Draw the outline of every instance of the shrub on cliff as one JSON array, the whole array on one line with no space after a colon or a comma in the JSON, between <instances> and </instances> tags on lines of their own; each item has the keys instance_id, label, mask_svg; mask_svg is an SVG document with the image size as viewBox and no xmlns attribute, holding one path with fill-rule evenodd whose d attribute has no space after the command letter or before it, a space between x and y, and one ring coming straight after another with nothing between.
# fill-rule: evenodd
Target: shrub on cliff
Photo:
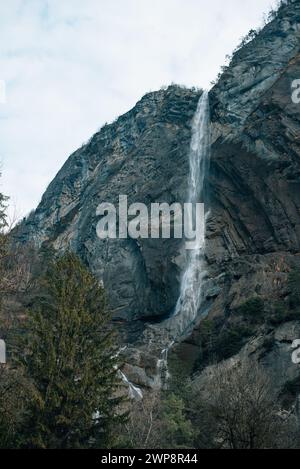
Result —
<instances>
[{"instance_id":1,"label":"shrub on cliff","mask_svg":"<svg viewBox=\"0 0 300 469\"><path fill-rule=\"evenodd\" d=\"M255 298L251 298L238 307L237 311L236 309L236 314L242 316L244 320L248 321L253 324L261 323L263 321L264 317L264 303L262 299L258 297L253 297Z\"/></svg>"},{"instance_id":2,"label":"shrub on cliff","mask_svg":"<svg viewBox=\"0 0 300 469\"><path fill-rule=\"evenodd\" d=\"M210 364L217 363L222 360L229 358L239 352L253 332L253 328L247 324L243 324L228 321L225 324L219 321L205 320L201 325L199 336L199 346L200 352L194 366L194 371L200 371Z\"/></svg>"}]
</instances>

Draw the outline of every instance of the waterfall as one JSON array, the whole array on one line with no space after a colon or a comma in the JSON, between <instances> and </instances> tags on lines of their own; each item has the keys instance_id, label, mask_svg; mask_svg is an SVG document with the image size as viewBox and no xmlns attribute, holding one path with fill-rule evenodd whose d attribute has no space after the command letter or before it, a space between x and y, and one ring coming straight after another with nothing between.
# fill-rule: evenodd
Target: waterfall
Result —
<instances>
[{"instance_id":1,"label":"waterfall","mask_svg":"<svg viewBox=\"0 0 300 469\"><path fill-rule=\"evenodd\" d=\"M199 101L192 125L192 134L189 155L189 169L188 184L189 192L188 201L194 205L197 203L203 203L206 201L205 188L205 178L209 169L210 153L210 125L209 96L207 91L204 91ZM205 241L203 236L196 244L195 249L186 252L187 258L185 270L181 280L180 293L175 309L174 316L180 319L180 332L183 333L188 326L195 320L201 303L203 291L203 279L205 275L204 255ZM187 219L191 229L192 229L195 223L195 212L193 211Z\"/></svg>"},{"instance_id":2,"label":"waterfall","mask_svg":"<svg viewBox=\"0 0 300 469\"><path fill-rule=\"evenodd\" d=\"M185 333L186 333L196 319L200 308L203 296L203 289L204 279L206 275L205 268L204 254L205 248L205 237L202 238L198 236L194 249L186 251L186 262L181 281L179 297L173 315L164 322L165 330L168 331L168 341L161 352L160 357L157 361L157 382L160 388L166 388L169 376L168 363L168 354L177 339ZM204 91L201 96L193 119L191 140L189 152L188 200L188 201L194 208L196 203L206 203L207 197L205 193L205 179L209 170L210 152L210 125L209 96L207 91ZM128 387L130 397L137 399L142 399L143 397L141 390L133 385L123 373L119 372L120 377ZM187 221L189 225L189 233L194 228L196 212L194 209L189 215ZM204 232L205 230L205 219L204 221Z\"/></svg>"},{"instance_id":3,"label":"waterfall","mask_svg":"<svg viewBox=\"0 0 300 469\"><path fill-rule=\"evenodd\" d=\"M166 388L168 380L170 376L168 366L168 354L170 349L171 349L174 344L173 340L166 348L161 351L161 358L157 360L157 371L159 379L159 385L162 389Z\"/></svg>"},{"instance_id":4,"label":"waterfall","mask_svg":"<svg viewBox=\"0 0 300 469\"><path fill-rule=\"evenodd\" d=\"M118 370L118 374L124 384L128 386L128 393L130 398L133 399L138 400L142 400L143 398L143 394L140 388L137 387L132 384L124 373L120 370Z\"/></svg>"},{"instance_id":5,"label":"waterfall","mask_svg":"<svg viewBox=\"0 0 300 469\"><path fill-rule=\"evenodd\" d=\"M129 398L137 400L142 400L143 398L143 394L140 388L136 386L132 383L131 382L125 374L125 373L118 369L117 365L115 365L114 368L116 370L119 377L122 381L128 388L128 394ZM127 349L127 345L126 345L120 349L112 358L117 358L123 352Z\"/></svg>"},{"instance_id":6,"label":"waterfall","mask_svg":"<svg viewBox=\"0 0 300 469\"><path fill-rule=\"evenodd\" d=\"M161 351L161 357L157 363L157 367L160 374L160 380L163 386L165 386L169 376L168 365L168 353L174 344L176 339L186 333L196 319L203 297L203 289L204 279L206 275L204 258L205 244L205 236L198 237L194 249L186 251L186 263L183 275L181 281L179 297L173 315L167 322L167 327L173 340ZM204 91L199 100L196 112L193 119L192 128L192 134L189 152L188 200L195 207L195 203L204 203L207 199L205 192L205 179L209 170L210 154L210 124L209 95L207 91ZM189 231L191 232L195 224L195 209L188 216ZM206 216L203 224L205 232Z\"/></svg>"}]
</instances>

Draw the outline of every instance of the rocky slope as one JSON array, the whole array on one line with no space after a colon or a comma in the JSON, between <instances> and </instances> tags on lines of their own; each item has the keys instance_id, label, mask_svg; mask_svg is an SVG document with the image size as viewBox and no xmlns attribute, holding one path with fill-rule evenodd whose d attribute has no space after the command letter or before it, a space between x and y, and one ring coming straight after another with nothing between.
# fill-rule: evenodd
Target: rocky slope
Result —
<instances>
[{"instance_id":1,"label":"rocky slope","mask_svg":"<svg viewBox=\"0 0 300 469\"><path fill-rule=\"evenodd\" d=\"M300 79L300 1L296 0L281 8L276 18L251 41L238 51L210 94L213 138L210 175L208 180L211 212L207 228L207 279L204 303L191 333L177 350L185 359L192 360L198 356L202 311L209 311L209 317L224 321L246 300L259 296L266 304L272 301L288 301L288 273L300 264L300 106L291 101L291 86L294 79ZM186 200L188 166L187 155L191 133L191 122L201 91L172 86L167 89L148 94L129 112L110 125L105 126L69 158L45 193L38 208L18 229L15 235L19 242L33 241L39 246L50 244L60 251L69 247L77 252L104 284L109 296L115 320L120 326L124 342L131 344L127 354L127 370L135 382L144 385L154 384L157 354L165 340L166 318L172 311L176 303L184 260L182 244L179 240L117 240L101 241L96 234L96 207L103 201L117 204L119 194L126 194L130 202L178 202ZM299 324L285 333L276 326L263 331L256 329L254 343L257 350L262 346L257 337L273 334L275 339L267 351L269 369L283 377L278 365L293 367L293 380L299 376L299 369L290 361L290 346Z\"/></svg>"}]
</instances>

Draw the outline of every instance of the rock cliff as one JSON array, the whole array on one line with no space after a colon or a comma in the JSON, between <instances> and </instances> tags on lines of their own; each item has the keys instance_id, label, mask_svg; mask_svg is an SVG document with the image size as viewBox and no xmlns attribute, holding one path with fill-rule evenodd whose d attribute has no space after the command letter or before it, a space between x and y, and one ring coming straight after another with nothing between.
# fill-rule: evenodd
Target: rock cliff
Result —
<instances>
[{"instance_id":1,"label":"rock cliff","mask_svg":"<svg viewBox=\"0 0 300 469\"><path fill-rule=\"evenodd\" d=\"M275 300L286 302L289 296L287 279L290 271L300 265L300 105L292 102L292 81L300 78L300 0L282 6L274 19L248 43L235 53L230 63L210 93L212 124L212 145L211 168L208 180L210 214L207 225L207 245L206 250L207 276L203 308L214 319L224 321L244 302L256 296L267 304ZM34 241L38 246L51 245L58 250L70 248L79 254L106 287L115 321L122 332L124 342L131 344L127 356L129 372L137 384L148 385L154 383L156 363L148 343L163 344L165 323L176 303L184 260L181 240L100 240L96 234L96 207L103 201L117 204L120 193L127 195L129 203L186 202L188 165L187 157L191 133L191 123L201 92L172 85L166 89L147 94L132 110L95 134L88 143L71 155L46 191L38 208L14 233L18 242ZM280 346L295 339L290 329L285 333L284 325L262 330L254 329L256 349L260 348L259 335L276 337L268 351L268 366L279 375L279 363L286 363L288 371L292 367L289 346ZM196 320L189 337L185 337L179 353L189 359L198 357L198 338L202 323ZM294 381L300 372L296 366L291 373Z\"/></svg>"},{"instance_id":2,"label":"rock cliff","mask_svg":"<svg viewBox=\"0 0 300 469\"><path fill-rule=\"evenodd\" d=\"M177 202L185 199L188 165L187 158L190 136L190 123L197 105L200 92L171 87L165 90L148 94L129 112L110 125L105 126L86 144L71 156L50 185L36 211L19 229L18 238L26 241L32 239L40 246L44 243L51 244L57 249L64 249L68 246L79 254L106 287L116 322L125 322L129 330L140 329L140 322L166 315L174 308L178 295L180 271L180 240L110 240L100 240L96 233L96 225L100 218L96 216L96 207L103 202L110 202L118 206L119 194L128 195L128 203L142 202L148 205L152 202Z\"/></svg>"}]
</instances>

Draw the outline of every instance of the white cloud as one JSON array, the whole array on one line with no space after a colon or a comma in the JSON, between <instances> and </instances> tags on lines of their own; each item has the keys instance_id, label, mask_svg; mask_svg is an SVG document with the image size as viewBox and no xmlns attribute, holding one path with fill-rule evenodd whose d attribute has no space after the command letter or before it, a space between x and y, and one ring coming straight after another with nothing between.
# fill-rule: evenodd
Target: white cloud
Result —
<instances>
[{"instance_id":1,"label":"white cloud","mask_svg":"<svg viewBox=\"0 0 300 469\"><path fill-rule=\"evenodd\" d=\"M3 174L1 189L11 196L19 214L23 215L37 204L44 190L70 153L84 142L104 123L127 111L148 91L157 89L172 82L207 87L217 74L227 54L237 45L241 36L261 23L263 12L268 12L273 0L210 0L119 0L11 0L7 3L2 0L0 4L0 26L2 39L0 46L0 78L6 81L7 104L0 104L0 158L2 162Z\"/></svg>"}]
</instances>

